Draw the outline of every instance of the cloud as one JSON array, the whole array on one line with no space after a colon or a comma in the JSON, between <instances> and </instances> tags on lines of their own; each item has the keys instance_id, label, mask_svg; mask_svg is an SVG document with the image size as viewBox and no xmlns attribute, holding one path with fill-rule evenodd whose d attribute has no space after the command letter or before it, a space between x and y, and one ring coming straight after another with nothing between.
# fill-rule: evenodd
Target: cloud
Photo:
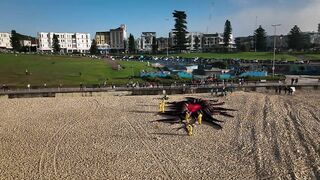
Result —
<instances>
[{"instance_id":1,"label":"cloud","mask_svg":"<svg viewBox=\"0 0 320 180\"><path fill-rule=\"evenodd\" d=\"M262 7L256 7L244 8L230 16L231 21L233 26L235 36L247 36L252 34L255 28L255 23L256 15L258 18L258 25L262 25L270 36L274 34L271 24L283 24L277 28L277 34L287 34L294 25L298 25L302 31L316 31L318 23L320 23L320 0L305 0L305 3L302 5L291 6L288 2L286 3L282 0L281 3ZM234 0L237 1L241 0Z\"/></svg>"}]
</instances>

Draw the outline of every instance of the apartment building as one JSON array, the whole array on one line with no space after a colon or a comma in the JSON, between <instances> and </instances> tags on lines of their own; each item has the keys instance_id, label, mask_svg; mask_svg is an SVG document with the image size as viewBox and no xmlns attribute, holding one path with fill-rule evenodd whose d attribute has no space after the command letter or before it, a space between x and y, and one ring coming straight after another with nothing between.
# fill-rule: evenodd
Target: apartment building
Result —
<instances>
[{"instance_id":1,"label":"apartment building","mask_svg":"<svg viewBox=\"0 0 320 180\"><path fill-rule=\"evenodd\" d=\"M61 50L61 52L66 53L72 53L76 52L81 53L88 53L90 49L91 45L91 41L90 34L86 33L65 33L45 32L40 32L38 33L39 45L39 51L43 52L47 51L48 52L53 52L53 36L55 33L58 37L59 42Z\"/></svg>"},{"instance_id":2,"label":"apartment building","mask_svg":"<svg viewBox=\"0 0 320 180\"><path fill-rule=\"evenodd\" d=\"M21 46L30 47L32 46L32 41L30 40L20 40L20 42Z\"/></svg>"},{"instance_id":3,"label":"apartment building","mask_svg":"<svg viewBox=\"0 0 320 180\"><path fill-rule=\"evenodd\" d=\"M153 42L156 37L156 32L142 32L141 37L140 44L141 42L140 49L142 51L147 52L151 52L152 50L152 45L157 42Z\"/></svg>"},{"instance_id":4,"label":"apartment building","mask_svg":"<svg viewBox=\"0 0 320 180\"><path fill-rule=\"evenodd\" d=\"M214 42L215 43L219 43L219 38L218 40L217 35L208 35L208 33L205 37L204 34L199 32L190 32L186 34L187 44L188 51L196 51L196 44L198 44L198 51L202 51L204 45L205 46L209 46L209 45L213 47ZM175 38L175 34L172 32L170 32L169 35L169 47L172 47L176 45ZM199 42L196 42L197 41Z\"/></svg>"},{"instance_id":5,"label":"apartment building","mask_svg":"<svg viewBox=\"0 0 320 180\"><path fill-rule=\"evenodd\" d=\"M11 33L4 32L0 32L0 48L5 49L12 49L11 42Z\"/></svg>"},{"instance_id":6,"label":"apartment building","mask_svg":"<svg viewBox=\"0 0 320 180\"><path fill-rule=\"evenodd\" d=\"M127 32L126 27L125 25L121 25L119 28L113 29L110 30L110 46L111 50L124 51L126 50Z\"/></svg>"},{"instance_id":7,"label":"apartment building","mask_svg":"<svg viewBox=\"0 0 320 180\"><path fill-rule=\"evenodd\" d=\"M107 53L110 51L126 51L127 47L126 45L127 41L127 33L126 26L122 24L119 28L114 29L110 29L110 31L108 31L96 32L95 40L96 40L98 48L99 49L101 53Z\"/></svg>"},{"instance_id":8,"label":"apartment building","mask_svg":"<svg viewBox=\"0 0 320 180\"><path fill-rule=\"evenodd\" d=\"M168 43L169 39L168 38L160 37L161 38L157 38L158 50L158 51L162 52L167 51L167 49L171 48L169 46L169 41Z\"/></svg>"},{"instance_id":9,"label":"apartment building","mask_svg":"<svg viewBox=\"0 0 320 180\"><path fill-rule=\"evenodd\" d=\"M281 51L289 49L288 48L288 36L286 35L277 35L275 36L267 36L266 39L266 50L271 51L274 49L274 40L276 40L276 46L275 44L277 51Z\"/></svg>"},{"instance_id":10,"label":"apartment building","mask_svg":"<svg viewBox=\"0 0 320 180\"><path fill-rule=\"evenodd\" d=\"M191 32L187 34L188 44L190 52L191 51L195 51L197 50L196 45L198 45L198 50L201 51L202 49L202 41L203 33L195 32ZM197 41L199 42L196 42Z\"/></svg>"},{"instance_id":11,"label":"apartment building","mask_svg":"<svg viewBox=\"0 0 320 180\"><path fill-rule=\"evenodd\" d=\"M95 38L97 45L97 47L101 54L107 54L109 51L111 47L110 44L111 44L110 39L110 32L108 31L104 31L106 32L96 32Z\"/></svg>"},{"instance_id":12,"label":"apartment building","mask_svg":"<svg viewBox=\"0 0 320 180\"><path fill-rule=\"evenodd\" d=\"M312 45L316 47L320 47L320 32L306 32L303 34L307 34L309 36L310 42Z\"/></svg>"},{"instance_id":13,"label":"apartment building","mask_svg":"<svg viewBox=\"0 0 320 180\"><path fill-rule=\"evenodd\" d=\"M202 50L205 51L214 51L224 46L223 37L223 33L215 33L213 34L203 34L202 41ZM228 48L235 48L235 42L232 34L231 34Z\"/></svg>"}]
</instances>

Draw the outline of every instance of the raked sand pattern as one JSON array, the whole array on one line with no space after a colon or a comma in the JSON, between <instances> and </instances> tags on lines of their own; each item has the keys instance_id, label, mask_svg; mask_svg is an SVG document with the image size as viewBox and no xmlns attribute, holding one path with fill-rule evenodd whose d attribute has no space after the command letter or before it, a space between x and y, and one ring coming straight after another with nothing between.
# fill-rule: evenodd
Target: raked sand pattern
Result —
<instances>
[{"instance_id":1,"label":"raked sand pattern","mask_svg":"<svg viewBox=\"0 0 320 180\"><path fill-rule=\"evenodd\" d=\"M315 179L320 178L320 95L319 91L299 91L293 96L256 93L236 92L224 98L214 98L226 102L225 107L237 109L237 112L232 112L235 118L218 117L225 121L223 130L217 130L205 124L194 128L194 136L190 137L183 131L175 131L176 125L172 125L150 122L162 117L156 115L160 96L117 96L111 95L92 97L66 97L22 99L0 99L0 179L277 179ZM170 96L170 101L183 99L183 95ZM196 97L210 98L209 94L192 95Z\"/></svg>"}]
</instances>

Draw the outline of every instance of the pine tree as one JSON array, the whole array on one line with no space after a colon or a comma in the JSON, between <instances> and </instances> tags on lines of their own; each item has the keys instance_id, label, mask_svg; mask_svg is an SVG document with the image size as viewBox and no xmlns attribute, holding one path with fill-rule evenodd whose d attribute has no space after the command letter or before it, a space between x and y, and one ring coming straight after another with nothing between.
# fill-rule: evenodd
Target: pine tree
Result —
<instances>
[{"instance_id":1,"label":"pine tree","mask_svg":"<svg viewBox=\"0 0 320 180\"><path fill-rule=\"evenodd\" d=\"M302 36L300 28L296 25L295 25L291 30L289 34L288 35L288 45L290 49L299 50L303 47L303 36Z\"/></svg>"},{"instance_id":2,"label":"pine tree","mask_svg":"<svg viewBox=\"0 0 320 180\"><path fill-rule=\"evenodd\" d=\"M11 45L14 51L19 51L21 50L21 46L20 41L21 40L19 34L15 32L17 31L13 30L11 32L11 37L10 42L11 40Z\"/></svg>"},{"instance_id":3,"label":"pine tree","mask_svg":"<svg viewBox=\"0 0 320 180\"><path fill-rule=\"evenodd\" d=\"M91 55L95 55L99 54L99 52L95 38L94 40L93 38L90 49L90 53Z\"/></svg>"},{"instance_id":4,"label":"pine tree","mask_svg":"<svg viewBox=\"0 0 320 180\"><path fill-rule=\"evenodd\" d=\"M256 49L259 51L265 51L266 49L266 33L264 29L263 29L261 25L260 25L258 29L256 29L254 35L256 38Z\"/></svg>"},{"instance_id":5,"label":"pine tree","mask_svg":"<svg viewBox=\"0 0 320 180\"><path fill-rule=\"evenodd\" d=\"M183 11L179 11L175 10L173 13L173 17L175 18L175 23L173 31L174 35L174 40L176 44L173 48L181 53L183 50L187 50L187 41L186 34L188 33L187 30L187 25L186 27L187 22L186 20L187 16L185 12Z\"/></svg>"},{"instance_id":6,"label":"pine tree","mask_svg":"<svg viewBox=\"0 0 320 180\"><path fill-rule=\"evenodd\" d=\"M200 43L200 39L197 35L195 38L195 42L194 47L197 52L199 51Z\"/></svg>"},{"instance_id":7,"label":"pine tree","mask_svg":"<svg viewBox=\"0 0 320 180\"><path fill-rule=\"evenodd\" d=\"M60 49L61 50L59 42L58 37L55 33L53 36L53 45L52 45L54 53L60 53Z\"/></svg>"},{"instance_id":8,"label":"pine tree","mask_svg":"<svg viewBox=\"0 0 320 180\"><path fill-rule=\"evenodd\" d=\"M227 47L231 44L230 43L231 38L232 30L231 24L229 20L226 20L224 29L223 38L223 42L225 47Z\"/></svg>"},{"instance_id":9,"label":"pine tree","mask_svg":"<svg viewBox=\"0 0 320 180\"><path fill-rule=\"evenodd\" d=\"M153 37L152 42L152 53L155 54L156 54L158 49L158 45L157 42L156 37Z\"/></svg>"},{"instance_id":10,"label":"pine tree","mask_svg":"<svg viewBox=\"0 0 320 180\"><path fill-rule=\"evenodd\" d=\"M136 49L135 44L135 40L133 35L131 33L129 37L129 42L127 43L129 43L128 47L129 45L128 49L129 47L129 53L134 53Z\"/></svg>"}]
</instances>

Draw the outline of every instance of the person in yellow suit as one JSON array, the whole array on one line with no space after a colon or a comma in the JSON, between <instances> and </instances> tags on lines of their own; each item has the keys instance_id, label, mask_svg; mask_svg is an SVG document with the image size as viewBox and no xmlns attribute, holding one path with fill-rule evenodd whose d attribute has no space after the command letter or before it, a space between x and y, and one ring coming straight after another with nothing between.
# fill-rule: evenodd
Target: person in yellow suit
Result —
<instances>
[{"instance_id":1,"label":"person in yellow suit","mask_svg":"<svg viewBox=\"0 0 320 180\"><path fill-rule=\"evenodd\" d=\"M193 128L191 124L188 124L186 128L187 128L188 134L190 136L194 135L193 134Z\"/></svg>"},{"instance_id":2,"label":"person in yellow suit","mask_svg":"<svg viewBox=\"0 0 320 180\"><path fill-rule=\"evenodd\" d=\"M188 124L189 124L190 120L191 120L191 116L189 112L186 112L185 119Z\"/></svg>"},{"instance_id":3,"label":"person in yellow suit","mask_svg":"<svg viewBox=\"0 0 320 180\"><path fill-rule=\"evenodd\" d=\"M202 115L203 117L202 113L199 113L198 116L198 122L200 126L202 123Z\"/></svg>"},{"instance_id":4,"label":"person in yellow suit","mask_svg":"<svg viewBox=\"0 0 320 180\"><path fill-rule=\"evenodd\" d=\"M159 112L164 113L165 111L165 102L163 99L159 104Z\"/></svg>"}]
</instances>

